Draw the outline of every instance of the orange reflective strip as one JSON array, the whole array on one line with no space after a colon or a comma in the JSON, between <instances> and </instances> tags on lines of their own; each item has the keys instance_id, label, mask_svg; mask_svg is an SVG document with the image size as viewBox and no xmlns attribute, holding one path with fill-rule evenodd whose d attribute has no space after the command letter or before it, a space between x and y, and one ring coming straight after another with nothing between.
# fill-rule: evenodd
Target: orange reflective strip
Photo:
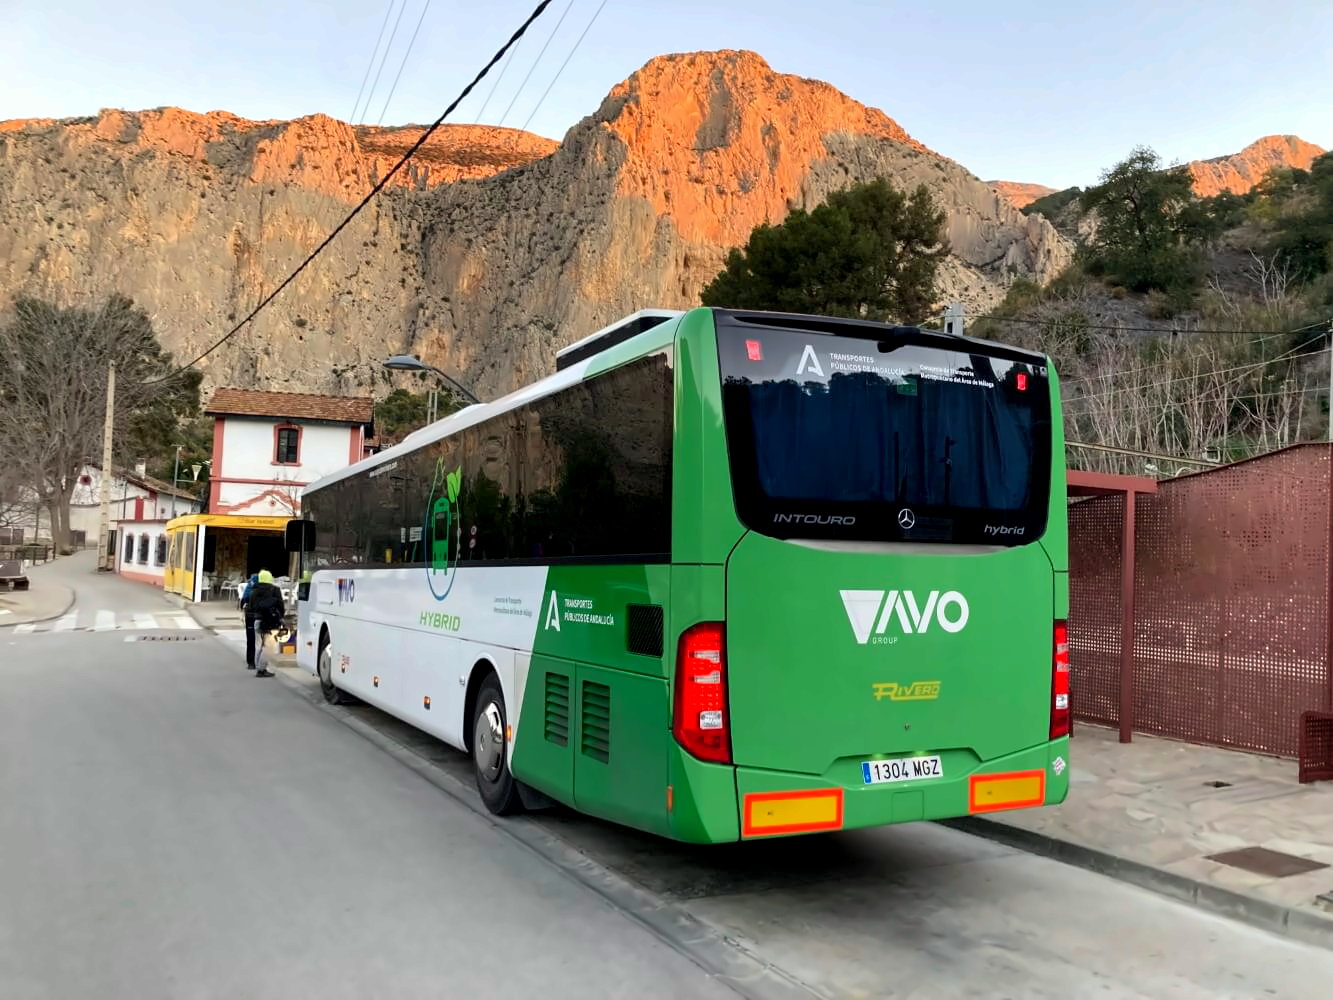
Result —
<instances>
[{"instance_id":1,"label":"orange reflective strip","mask_svg":"<svg viewBox=\"0 0 1333 1000\"><path fill-rule=\"evenodd\" d=\"M844 819L844 792L842 788L821 789L748 794L744 796L742 833L746 836L780 835L842 829Z\"/></svg>"},{"instance_id":2,"label":"orange reflective strip","mask_svg":"<svg viewBox=\"0 0 1333 1000\"><path fill-rule=\"evenodd\" d=\"M1045 802L1045 770L1029 770L970 776L969 785L969 813L975 813L1040 806Z\"/></svg>"}]
</instances>

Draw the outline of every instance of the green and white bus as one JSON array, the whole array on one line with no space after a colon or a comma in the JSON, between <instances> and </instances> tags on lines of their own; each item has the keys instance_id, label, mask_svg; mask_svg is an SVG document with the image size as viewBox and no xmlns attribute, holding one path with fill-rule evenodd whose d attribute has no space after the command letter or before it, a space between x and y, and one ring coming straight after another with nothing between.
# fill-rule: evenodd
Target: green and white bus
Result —
<instances>
[{"instance_id":1,"label":"green and white bus","mask_svg":"<svg viewBox=\"0 0 1333 1000\"><path fill-rule=\"evenodd\" d=\"M334 703L353 695L471 754L482 799L498 815L552 801L669 838L704 843L853 828L1060 803L1069 783L1066 500L1058 379L1045 356L940 332L826 317L699 308L684 312L644 310L560 352L555 373L494 402L470 406L305 489L302 517L313 540L311 590L300 606L299 661Z\"/></svg>"}]
</instances>

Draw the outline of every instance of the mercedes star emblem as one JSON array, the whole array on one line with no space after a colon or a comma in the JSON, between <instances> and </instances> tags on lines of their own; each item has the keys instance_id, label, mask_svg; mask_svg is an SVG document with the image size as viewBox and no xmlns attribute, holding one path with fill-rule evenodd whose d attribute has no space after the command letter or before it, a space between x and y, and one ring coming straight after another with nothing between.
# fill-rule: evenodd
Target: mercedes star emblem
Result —
<instances>
[{"instance_id":1,"label":"mercedes star emblem","mask_svg":"<svg viewBox=\"0 0 1333 1000\"><path fill-rule=\"evenodd\" d=\"M916 518L912 510L904 508L899 513L897 517L897 522L900 528L904 530L909 530L913 528L916 522Z\"/></svg>"}]
</instances>

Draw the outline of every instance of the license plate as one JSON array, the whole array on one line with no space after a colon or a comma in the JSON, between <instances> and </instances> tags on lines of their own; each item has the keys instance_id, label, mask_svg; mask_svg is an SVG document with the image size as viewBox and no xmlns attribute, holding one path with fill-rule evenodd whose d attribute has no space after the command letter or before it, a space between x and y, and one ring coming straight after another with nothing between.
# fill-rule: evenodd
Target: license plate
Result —
<instances>
[{"instance_id":1,"label":"license plate","mask_svg":"<svg viewBox=\"0 0 1333 1000\"><path fill-rule=\"evenodd\" d=\"M940 756L921 756L862 762L863 780L865 784L888 783L942 777L942 765Z\"/></svg>"}]
</instances>

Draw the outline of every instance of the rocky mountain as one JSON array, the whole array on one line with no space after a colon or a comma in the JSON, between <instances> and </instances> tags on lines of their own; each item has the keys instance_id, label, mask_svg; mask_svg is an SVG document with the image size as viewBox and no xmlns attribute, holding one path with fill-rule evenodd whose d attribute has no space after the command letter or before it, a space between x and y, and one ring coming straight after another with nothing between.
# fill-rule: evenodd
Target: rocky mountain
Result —
<instances>
[{"instance_id":1,"label":"rocky mountain","mask_svg":"<svg viewBox=\"0 0 1333 1000\"><path fill-rule=\"evenodd\" d=\"M1191 175L1194 191L1200 197L1212 197L1225 192L1244 194L1253 189L1269 171L1280 167L1309 169L1314 160L1327 151L1292 135L1272 135L1255 141L1237 153L1205 160L1191 161L1184 165ZM990 186L1021 210L1039 199L1058 192L1042 185L1007 181L990 181ZM1078 188L1066 189L1077 194Z\"/></svg>"},{"instance_id":2,"label":"rocky mountain","mask_svg":"<svg viewBox=\"0 0 1333 1000\"><path fill-rule=\"evenodd\" d=\"M1211 197L1226 192L1244 194L1254 188L1270 170L1281 167L1309 169L1314 160L1327 151L1292 135L1270 135L1255 141L1237 153L1207 160L1195 160L1186 165L1192 177L1195 192L1201 197Z\"/></svg>"},{"instance_id":3,"label":"rocky mountain","mask_svg":"<svg viewBox=\"0 0 1333 1000\"><path fill-rule=\"evenodd\" d=\"M885 175L903 187L925 182L946 210L952 253L942 270L942 295L982 310L1000 299L1011 274L1047 281L1070 261L1073 246L1040 217L1028 217L961 166L923 147L890 118L817 81L775 73L757 54L728 51L657 57L620 85L557 145L524 133L478 126L442 128L404 172L257 320L206 361L207 384L311 391L359 391L388 384L379 360L394 352L418 353L491 396L552 370L554 350L629 312L648 306L687 307L754 226L818 202L852 181ZM138 113L107 111L92 119L0 123L0 309L16 295L33 294L69 301L121 290L148 308L171 351L188 357L210 345L317 245L422 130L359 129L320 115L289 122L250 122L229 115L165 109Z\"/></svg>"},{"instance_id":4,"label":"rocky mountain","mask_svg":"<svg viewBox=\"0 0 1333 1000\"><path fill-rule=\"evenodd\" d=\"M1012 204L1015 208L1022 209L1038 199L1054 193L1058 190L1041 184L1020 182L1002 181L996 180L987 182L998 194Z\"/></svg>"}]
</instances>

